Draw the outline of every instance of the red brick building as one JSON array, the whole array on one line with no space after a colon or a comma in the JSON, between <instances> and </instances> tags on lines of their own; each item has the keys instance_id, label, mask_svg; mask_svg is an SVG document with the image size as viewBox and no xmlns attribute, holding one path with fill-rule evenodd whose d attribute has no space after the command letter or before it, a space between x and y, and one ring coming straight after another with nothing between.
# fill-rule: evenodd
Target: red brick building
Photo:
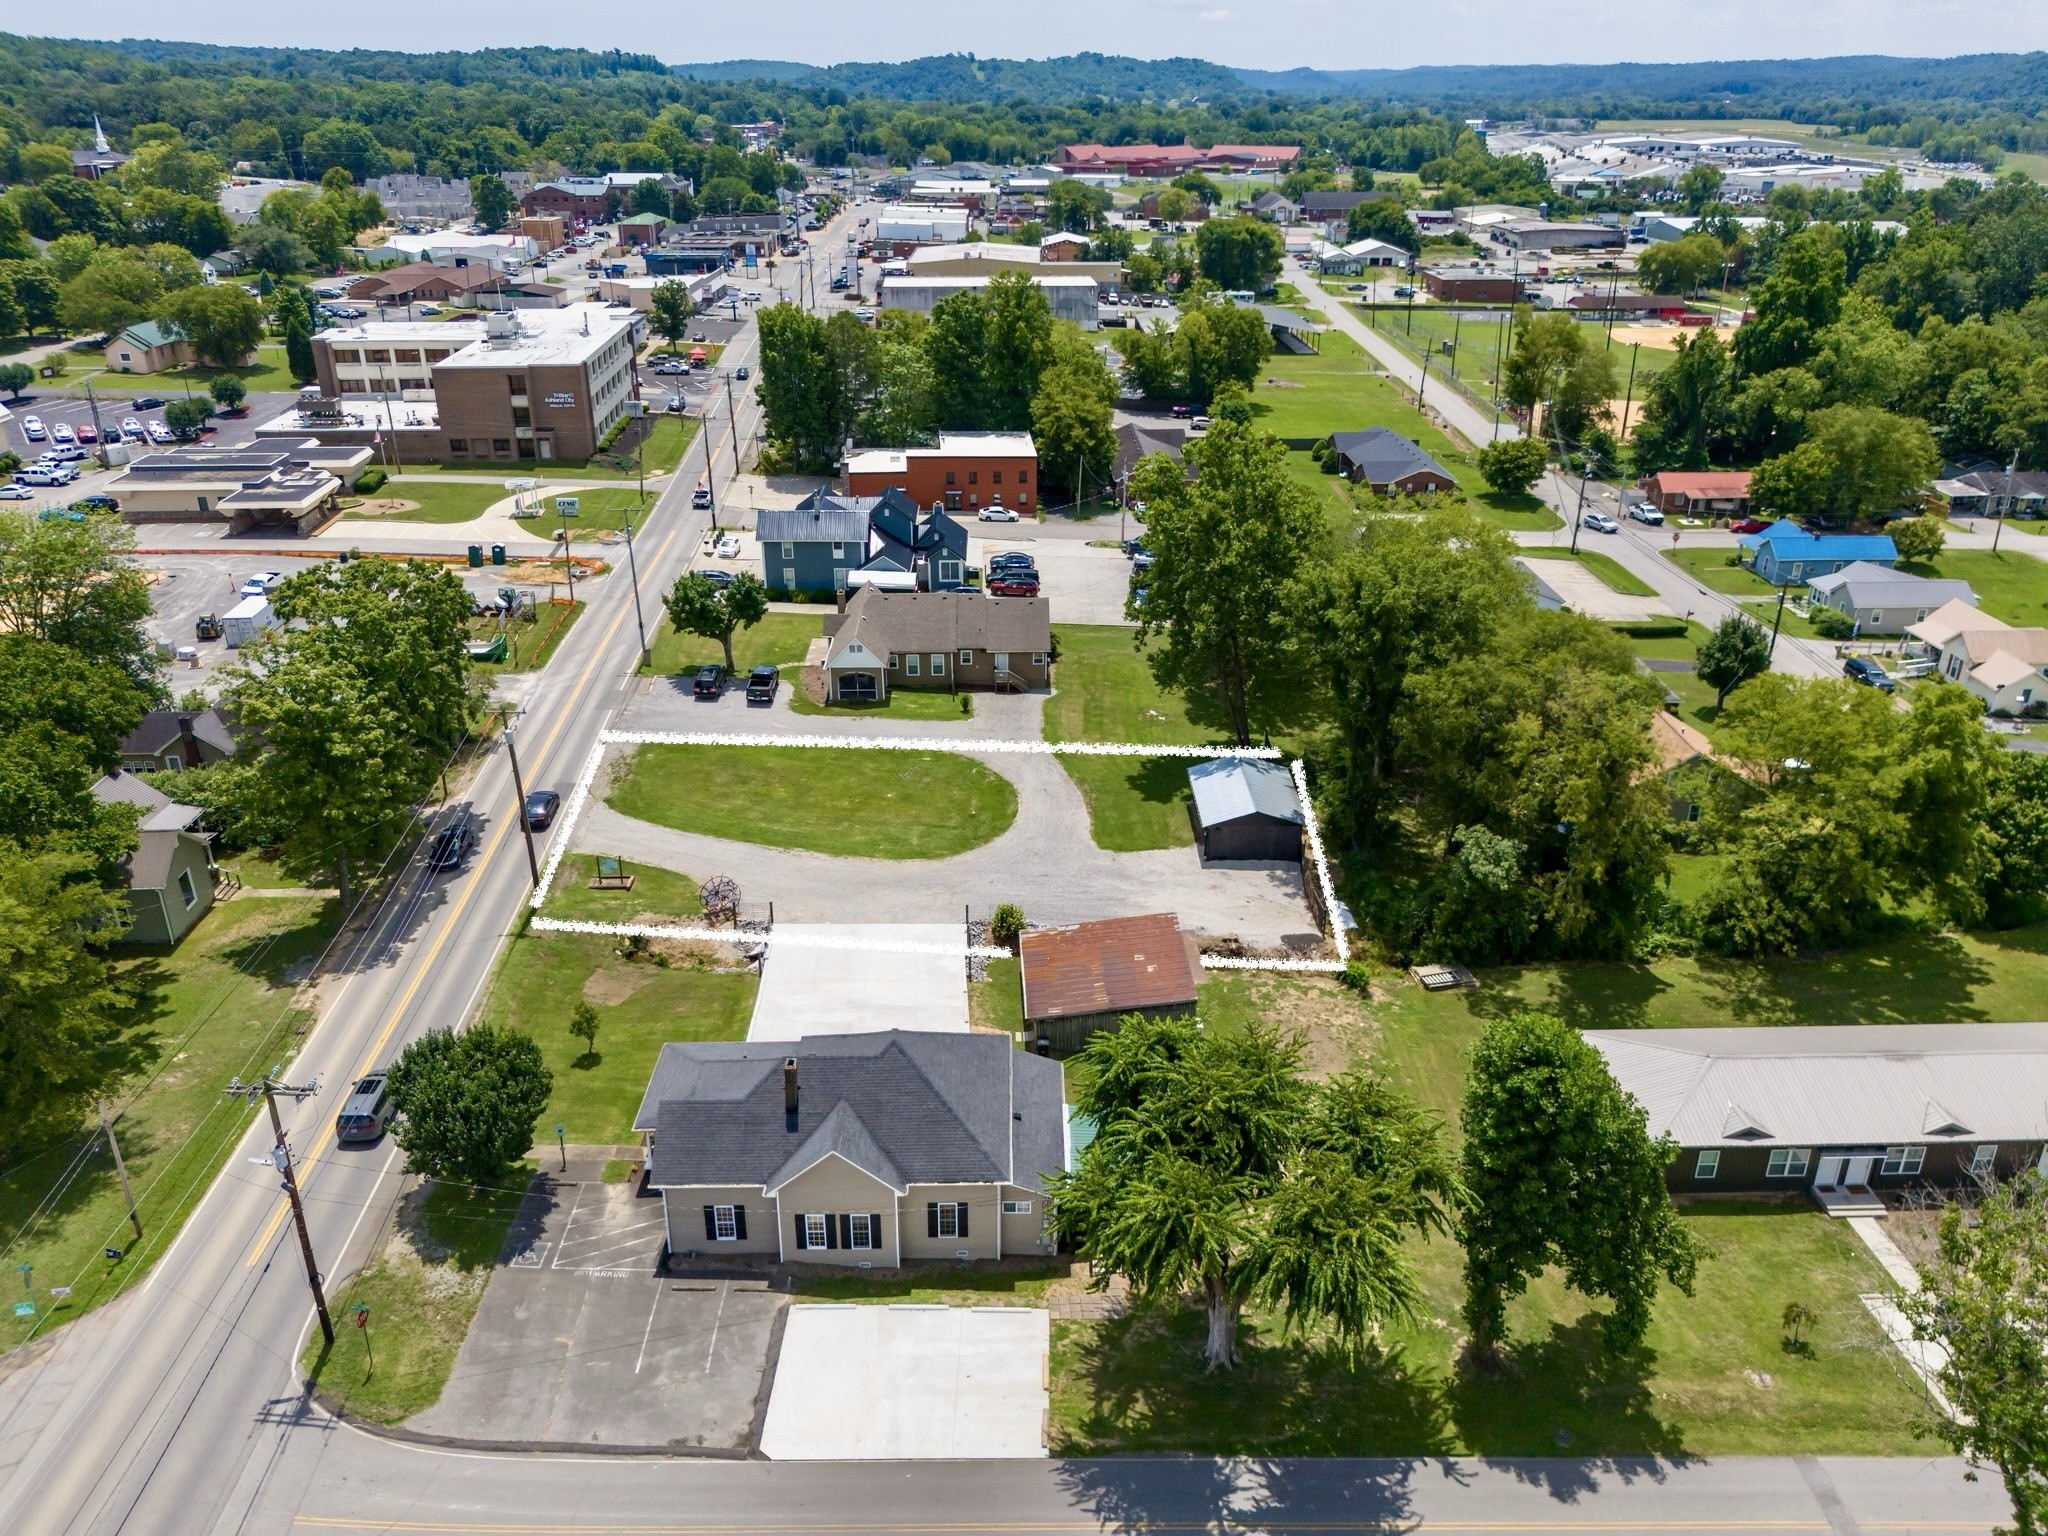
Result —
<instances>
[{"instance_id":1,"label":"red brick building","mask_svg":"<svg viewBox=\"0 0 2048 1536\"><path fill-rule=\"evenodd\" d=\"M846 462L847 493L871 497L892 488L901 490L922 508L938 505L949 511L976 511L996 503L1026 512L1037 506L1038 485L1036 447L1029 433L955 433L942 435L936 447L862 450L852 454Z\"/></svg>"},{"instance_id":2,"label":"red brick building","mask_svg":"<svg viewBox=\"0 0 2048 1536\"><path fill-rule=\"evenodd\" d=\"M603 222L614 214L622 200L617 192L602 178L569 179L539 183L526 191L519 199L521 211L527 215L555 215L567 221L586 223Z\"/></svg>"}]
</instances>

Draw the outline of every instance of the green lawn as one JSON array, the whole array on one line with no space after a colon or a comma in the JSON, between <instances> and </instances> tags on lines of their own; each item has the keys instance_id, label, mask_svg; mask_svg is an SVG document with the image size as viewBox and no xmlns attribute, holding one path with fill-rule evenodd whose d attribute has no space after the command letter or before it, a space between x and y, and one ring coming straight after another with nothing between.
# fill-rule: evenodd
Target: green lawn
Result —
<instances>
[{"instance_id":1,"label":"green lawn","mask_svg":"<svg viewBox=\"0 0 2048 1536\"><path fill-rule=\"evenodd\" d=\"M988 961L986 979L968 984L970 1022L975 1028L1004 1030L1013 1033L1022 1029L1021 962L1016 957Z\"/></svg>"},{"instance_id":2,"label":"green lawn","mask_svg":"<svg viewBox=\"0 0 2048 1536\"><path fill-rule=\"evenodd\" d=\"M756 665L796 666L802 663L811 641L822 633L823 610L817 614L771 611L757 624L734 635L735 664L742 673ZM723 664L723 647L715 640L679 633L662 616L651 644L651 659L644 671L653 674L682 674L707 664Z\"/></svg>"},{"instance_id":3,"label":"green lawn","mask_svg":"<svg viewBox=\"0 0 2048 1536\"><path fill-rule=\"evenodd\" d=\"M317 1328L311 1329L301 1356L301 1369L323 1397L372 1422L394 1425L438 1401L519 1209L533 1165L527 1162L507 1175L503 1188L484 1190L430 1183L407 1195L400 1205L396 1231L372 1263L329 1298L338 1338L330 1348ZM356 1328L352 1313L358 1303L368 1307L368 1330Z\"/></svg>"},{"instance_id":4,"label":"green lawn","mask_svg":"<svg viewBox=\"0 0 2048 1536\"><path fill-rule=\"evenodd\" d=\"M2048 626L2048 564L2028 554L1971 550L1946 550L1934 561L1901 567L1919 575L1968 581L1977 594L1980 608L2001 621L2018 626Z\"/></svg>"},{"instance_id":5,"label":"green lawn","mask_svg":"<svg viewBox=\"0 0 2048 1536\"><path fill-rule=\"evenodd\" d=\"M438 524L456 524L476 520L490 507L509 498L500 481L483 482L450 480L437 483L402 478L391 481L372 494L345 502L344 517L351 520L377 521L381 519ZM379 510L382 503L395 499L412 505L389 511Z\"/></svg>"},{"instance_id":6,"label":"green lawn","mask_svg":"<svg viewBox=\"0 0 2048 1536\"><path fill-rule=\"evenodd\" d=\"M966 1307L973 1306L1042 1307L1047 1290L1062 1272L1060 1267L1017 1260L1014 1267L994 1268L961 1264L908 1264L902 1269L834 1273L817 1266L793 1266L790 1295L797 1301Z\"/></svg>"},{"instance_id":7,"label":"green lawn","mask_svg":"<svg viewBox=\"0 0 2048 1536\"><path fill-rule=\"evenodd\" d=\"M1613 591L1625 595L1652 597L1657 595L1655 589L1634 575L1613 558L1597 551L1582 549L1575 554L1567 547L1545 547L1531 546L1518 548L1517 553L1524 558L1574 560L1597 576Z\"/></svg>"},{"instance_id":8,"label":"green lawn","mask_svg":"<svg viewBox=\"0 0 2048 1536\"><path fill-rule=\"evenodd\" d=\"M950 856L983 845L1007 830L1016 816L1016 793L1008 780L971 758L945 751L845 750L795 747L645 746L637 747L608 798L624 814L703 835L849 857L924 859Z\"/></svg>"},{"instance_id":9,"label":"green lawn","mask_svg":"<svg viewBox=\"0 0 2048 1536\"><path fill-rule=\"evenodd\" d=\"M1481 522L1508 532L1527 531L1548 533L1566 525L1555 511L1533 494L1505 495L1488 489L1470 497L1472 509Z\"/></svg>"},{"instance_id":10,"label":"green lawn","mask_svg":"<svg viewBox=\"0 0 2048 1536\"><path fill-rule=\"evenodd\" d=\"M1663 557L1678 566L1710 590L1737 597L1768 596L1775 598L1778 589L1736 562L1737 549L1697 546L1660 550Z\"/></svg>"},{"instance_id":11,"label":"green lawn","mask_svg":"<svg viewBox=\"0 0 2048 1536\"><path fill-rule=\"evenodd\" d=\"M1201 1318L1192 1308L1101 1323L1053 1324L1051 1449L1055 1455L1182 1451L1202 1455L1553 1455L1920 1454L1924 1445L1912 1437L1920 1402L1857 1296L1883 1287L1882 1273L1850 1232L1805 1204L1701 1204L1687 1210L1687 1223L1707 1248L1692 1299L1664 1288L1645 1347L1624 1361L1604 1356L1592 1312L1548 1273L1510 1307L1510 1345L1500 1374L1481 1377L1453 1365L1463 1291L1458 1249L1446 1240L1413 1245L1424 1297L1418 1318L1388 1327L1364 1360L1353 1363L1318 1336L1290 1337L1274 1317L1249 1317L1241 1338L1246 1362L1235 1372L1207 1376L1200 1368ZM1809 1354L1782 1347L1779 1313L1793 1299L1817 1312Z\"/></svg>"},{"instance_id":12,"label":"green lawn","mask_svg":"<svg viewBox=\"0 0 2048 1536\"><path fill-rule=\"evenodd\" d=\"M92 365L87 371L70 373L64 379L48 381L70 388L91 382L105 405L122 397L155 394L167 399L189 393L203 397L212 379L229 373L239 378L249 392L295 393L300 386L286 366L283 344L263 343L256 348L257 363L249 367L224 368L208 365L197 365L150 374L128 374L105 369L102 349L91 347Z\"/></svg>"},{"instance_id":13,"label":"green lawn","mask_svg":"<svg viewBox=\"0 0 2048 1536\"><path fill-rule=\"evenodd\" d=\"M711 970L700 957L622 959L618 939L546 932L523 934L511 943L491 983L480 1015L488 1021L527 1032L535 1039L554 1078L554 1094L540 1124L543 1139L552 1139L552 1126L563 1124L567 1141L587 1144L624 1143L633 1140L632 1121L662 1044L671 1041L744 1039L759 979L748 970ZM566 1028L576 1003L588 1002L598 1014L599 1029L593 1054ZM636 882L637 903L623 907L624 921L648 915L669 919L682 915L655 900L651 883Z\"/></svg>"},{"instance_id":14,"label":"green lawn","mask_svg":"<svg viewBox=\"0 0 2048 1536\"><path fill-rule=\"evenodd\" d=\"M699 881L660 867L622 860L622 871L635 877L632 889L593 889L590 883L598 871L596 854L573 854L563 858L543 912L550 918L602 922L673 922L702 913Z\"/></svg>"},{"instance_id":15,"label":"green lawn","mask_svg":"<svg viewBox=\"0 0 2048 1536\"><path fill-rule=\"evenodd\" d=\"M9 1266L27 1264L40 1315L33 1320L0 1313L0 1350L21 1343L37 1323L46 1331L111 1299L145 1275L169 1245L258 1109L222 1095L221 1086L237 1075L248 1081L290 1055L312 1016L292 1003L295 986L333 931L337 906L321 899L247 897L215 907L174 950L120 951L122 967L145 992L137 1023L159 1052L109 1095L117 1110L117 1132L142 1215L144 1236L136 1242L96 1120L85 1119L64 1139L14 1155L0 1179L0 1242L9 1246ZM68 1182L65 1172L82 1145L98 1143ZM72 1286L70 1297L52 1302L51 1286ZM100 1256L109 1244L125 1251L118 1263Z\"/></svg>"},{"instance_id":16,"label":"green lawn","mask_svg":"<svg viewBox=\"0 0 2048 1536\"><path fill-rule=\"evenodd\" d=\"M1134 641L1134 631L1116 626L1062 626L1056 631L1059 651L1055 693L1045 706L1044 727L1046 740L1175 744L1227 743L1230 734L1182 697L1159 689ZM1188 764L1184 760L1063 755L1060 760L1088 804L1093 835L1098 846L1119 852L1192 845L1192 833L1186 813Z\"/></svg>"},{"instance_id":17,"label":"green lawn","mask_svg":"<svg viewBox=\"0 0 2048 1536\"><path fill-rule=\"evenodd\" d=\"M622 468L579 459L557 458L544 464L531 460L490 463L467 460L444 463L405 464L406 475L422 474L518 476L555 475L594 480L636 481L639 473L630 461ZM697 420L670 413L660 413L643 449L645 474L649 479L672 473L700 427Z\"/></svg>"},{"instance_id":18,"label":"green lawn","mask_svg":"<svg viewBox=\"0 0 2048 1536\"><path fill-rule=\"evenodd\" d=\"M891 718L933 721L950 721L971 718L973 711L973 695L969 692L950 693L940 690L893 688L886 700L874 703L847 703L834 701L823 705L815 703L799 688L793 688L788 699L794 713L845 719L878 716Z\"/></svg>"}]
</instances>

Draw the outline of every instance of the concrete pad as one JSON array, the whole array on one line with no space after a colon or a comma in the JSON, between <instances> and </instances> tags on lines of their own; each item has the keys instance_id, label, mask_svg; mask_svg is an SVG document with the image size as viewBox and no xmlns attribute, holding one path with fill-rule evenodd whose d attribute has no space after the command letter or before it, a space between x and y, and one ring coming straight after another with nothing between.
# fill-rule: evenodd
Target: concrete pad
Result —
<instances>
[{"instance_id":1,"label":"concrete pad","mask_svg":"<svg viewBox=\"0 0 2048 1536\"><path fill-rule=\"evenodd\" d=\"M986 568L989 556L1006 551L1022 551L1033 556L1043 579L1043 592L1050 602L1050 617L1055 624L1121 625L1128 623L1124 609L1130 583L1130 563L1118 548L1097 548L1085 540L1070 538L1037 538L1027 531L996 533L1003 525L975 525L992 531L970 537L969 560ZM1096 519L1093 537L1114 540L1118 532L1115 518Z\"/></svg>"},{"instance_id":2,"label":"concrete pad","mask_svg":"<svg viewBox=\"0 0 2048 1536\"><path fill-rule=\"evenodd\" d=\"M916 1459L1015 1459L1043 1457L1050 1314L1040 1309L796 1305L790 1308L760 1446L766 1457L783 1460Z\"/></svg>"},{"instance_id":3,"label":"concrete pad","mask_svg":"<svg viewBox=\"0 0 2048 1536\"><path fill-rule=\"evenodd\" d=\"M1533 559L1528 563L1559 596L1571 611L1591 617L1609 620L1634 620L1672 617L1663 599L1636 597L1618 593L1590 569L1571 560Z\"/></svg>"},{"instance_id":4,"label":"concrete pad","mask_svg":"<svg viewBox=\"0 0 2048 1536\"><path fill-rule=\"evenodd\" d=\"M871 1032L896 1029L964 1032L968 1027L963 925L959 924L777 924L775 935L781 942L769 945L747 1039L752 1040L795 1040L807 1035ZM932 946L953 951L935 954L889 952L884 946L905 944ZM830 938L834 947L812 946L801 942L806 935Z\"/></svg>"}]
</instances>

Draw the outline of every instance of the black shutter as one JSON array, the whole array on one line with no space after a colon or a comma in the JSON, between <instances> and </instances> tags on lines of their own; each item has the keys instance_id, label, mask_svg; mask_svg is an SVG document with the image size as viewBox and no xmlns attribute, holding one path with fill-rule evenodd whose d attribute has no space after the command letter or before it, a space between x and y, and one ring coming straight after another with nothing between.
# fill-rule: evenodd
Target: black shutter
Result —
<instances>
[{"instance_id":1,"label":"black shutter","mask_svg":"<svg viewBox=\"0 0 2048 1536\"><path fill-rule=\"evenodd\" d=\"M747 1236L746 1219L746 1207L736 1205L734 1208L735 1236L737 1240L745 1240Z\"/></svg>"},{"instance_id":2,"label":"black shutter","mask_svg":"<svg viewBox=\"0 0 2048 1536\"><path fill-rule=\"evenodd\" d=\"M969 1235L969 1205L965 1202L960 1202L955 1207L957 1214L957 1234L959 1238L966 1239Z\"/></svg>"},{"instance_id":3,"label":"black shutter","mask_svg":"<svg viewBox=\"0 0 2048 1536\"><path fill-rule=\"evenodd\" d=\"M796 1242L797 1249L802 1250L807 1247L805 1232L805 1219L803 1214L798 1213L793 1218L795 1228Z\"/></svg>"},{"instance_id":4,"label":"black shutter","mask_svg":"<svg viewBox=\"0 0 2048 1536\"><path fill-rule=\"evenodd\" d=\"M842 1213L837 1217L839 1229L840 1247L848 1249L852 1248L851 1218L849 1214Z\"/></svg>"},{"instance_id":5,"label":"black shutter","mask_svg":"<svg viewBox=\"0 0 2048 1536\"><path fill-rule=\"evenodd\" d=\"M938 1207L937 1202L928 1203L927 1209L928 1221L928 1236L935 1239L939 1236L939 1223L937 1213Z\"/></svg>"},{"instance_id":6,"label":"black shutter","mask_svg":"<svg viewBox=\"0 0 2048 1536\"><path fill-rule=\"evenodd\" d=\"M838 1222L832 1214L828 1213L822 1217L825 1234L825 1248L831 1250L839 1247L838 1236Z\"/></svg>"},{"instance_id":7,"label":"black shutter","mask_svg":"<svg viewBox=\"0 0 2048 1536\"><path fill-rule=\"evenodd\" d=\"M706 1240L716 1241L715 1216L715 1208L707 1204L703 1209Z\"/></svg>"},{"instance_id":8,"label":"black shutter","mask_svg":"<svg viewBox=\"0 0 2048 1536\"><path fill-rule=\"evenodd\" d=\"M869 1217L870 1247L878 1252L883 1246L881 1240L881 1226L882 1218L880 1213L871 1213Z\"/></svg>"}]
</instances>

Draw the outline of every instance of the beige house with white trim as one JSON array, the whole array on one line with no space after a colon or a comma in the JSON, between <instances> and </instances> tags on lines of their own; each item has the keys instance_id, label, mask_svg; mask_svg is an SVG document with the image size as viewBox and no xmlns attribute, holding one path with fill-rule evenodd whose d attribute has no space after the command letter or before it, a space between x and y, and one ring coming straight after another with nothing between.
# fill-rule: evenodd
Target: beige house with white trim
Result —
<instances>
[{"instance_id":1,"label":"beige house with white trim","mask_svg":"<svg viewBox=\"0 0 2048 1536\"><path fill-rule=\"evenodd\" d=\"M1963 686L1992 713L2006 715L2048 712L2048 628L2010 626L1967 603L1957 600L1943 604L1925 619L1907 627L1906 635L1935 657L1937 677Z\"/></svg>"},{"instance_id":2,"label":"beige house with white trim","mask_svg":"<svg viewBox=\"0 0 2048 1536\"><path fill-rule=\"evenodd\" d=\"M668 1253L688 1257L747 1255L789 1263L883 1267L1049 1253L1044 1179L1067 1165L1062 1081L1057 1063L1014 1049L1007 1035L891 1031L774 1042L669 1043L663 1047L634 1124L645 1150L648 1187L662 1196Z\"/></svg>"}]
</instances>

